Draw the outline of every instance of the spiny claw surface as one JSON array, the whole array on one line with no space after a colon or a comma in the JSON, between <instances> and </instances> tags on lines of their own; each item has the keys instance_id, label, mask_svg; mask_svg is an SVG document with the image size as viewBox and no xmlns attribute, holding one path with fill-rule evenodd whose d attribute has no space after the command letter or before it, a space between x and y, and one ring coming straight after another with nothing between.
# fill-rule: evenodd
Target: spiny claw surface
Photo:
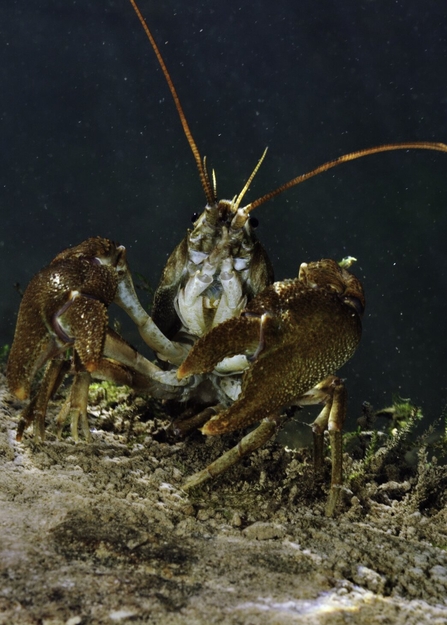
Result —
<instances>
[{"instance_id":1,"label":"spiny claw surface","mask_svg":"<svg viewBox=\"0 0 447 625\"><path fill-rule=\"evenodd\" d=\"M18 427L17 440L21 439L25 427L34 422L36 439L44 439L46 407L69 369L75 376L71 391L58 420L60 430L66 417L70 415L73 437L77 439L78 421L81 425L84 435L88 439L87 403L88 389L92 377L128 385L166 397L178 395L181 384L171 386L162 379L158 381L157 376L170 373L160 371L158 367L144 358L123 339L108 327L108 305L115 302L139 315L139 321L143 324L150 319L137 300L128 266L124 247L96 236L62 252L32 279L24 294L20 307L15 335L7 366L7 377L10 391L22 400L28 399L34 375L45 363L49 363L40 388L23 413ZM172 344L166 339L169 349Z\"/></svg>"},{"instance_id":2,"label":"spiny claw surface","mask_svg":"<svg viewBox=\"0 0 447 625\"><path fill-rule=\"evenodd\" d=\"M85 365L94 368L102 353L107 323L107 306L114 300L118 279L112 267L121 250L110 241L97 237L85 241L80 245L62 252L33 278L24 293L20 307L14 339L8 361L7 377L10 390L21 400L29 397L32 379L37 371L44 363L74 344L78 348Z\"/></svg>"},{"instance_id":3,"label":"spiny claw surface","mask_svg":"<svg viewBox=\"0 0 447 625\"><path fill-rule=\"evenodd\" d=\"M361 317L352 300L358 302L358 309L364 306L363 292L357 280L333 261L325 260L307 265L301 278L276 283L267 288L252 301L242 315L219 325L197 341L177 373L180 378L197 373L209 372L221 359L238 353L257 354L253 364L244 374L241 393L237 401L226 410L212 418L201 430L205 434L216 435L250 425L277 413L283 408L294 403L319 382L342 366L354 353L361 336Z\"/></svg>"}]
</instances>

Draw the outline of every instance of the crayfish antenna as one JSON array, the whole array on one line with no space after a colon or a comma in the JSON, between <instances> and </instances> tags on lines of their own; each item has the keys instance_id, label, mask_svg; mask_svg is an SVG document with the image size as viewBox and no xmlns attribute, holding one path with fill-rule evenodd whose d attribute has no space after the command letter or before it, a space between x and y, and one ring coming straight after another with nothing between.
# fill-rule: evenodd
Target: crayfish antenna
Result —
<instances>
[{"instance_id":1,"label":"crayfish antenna","mask_svg":"<svg viewBox=\"0 0 447 625\"><path fill-rule=\"evenodd\" d=\"M315 176L341 164L367 156L378 153L389 151L400 150L421 149L447 152L447 145L443 143L425 142L409 142L405 143L386 144L365 149L346 154L325 163L306 173L296 177L285 183L279 187L247 205L243 209L247 214L259 206L287 190Z\"/></svg>"},{"instance_id":2,"label":"crayfish antenna","mask_svg":"<svg viewBox=\"0 0 447 625\"><path fill-rule=\"evenodd\" d=\"M217 201L214 190L210 182L205 163L202 159L196 143L193 137L176 90L158 46L154 38L135 1L136 0L129 0L150 42L169 88L183 128L183 130L196 162L202 186L206 196L207 203L211 205Z\"/></svg>"}]
</instances>

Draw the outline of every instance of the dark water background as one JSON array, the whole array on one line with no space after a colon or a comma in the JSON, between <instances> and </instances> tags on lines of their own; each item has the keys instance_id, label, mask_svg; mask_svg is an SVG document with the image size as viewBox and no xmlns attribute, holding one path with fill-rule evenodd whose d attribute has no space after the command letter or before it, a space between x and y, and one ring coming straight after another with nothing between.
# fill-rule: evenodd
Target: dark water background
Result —
<instances>
[{"instance_id":1,"label":"dark water background","mask_svg":"<svg viewBox=\"0 0 447 625\"><path fill-rule=\"evenodd\" d=\"M11 341L19 299L13 283L24 284L61 250L94 234L112 238L126 245L132 268L146 276L155 286L167 256L189 226L191 213L202 210L204 200L194 163L156 59L128 1L38 1L1 3L0 12L1 77L0 120L2 149L0 153L1 261L0 344ZM248 198L256 198L289 179L343 153L381 143L410 140L447 141L447 6L438 0L310 2L292 0L245 2L141 1L141 8L161 47L199 148L216 170L222 197L237 194L266 145L270 150ZM428 421L438 416L447 401L446 361L447 275L447 154L417 151L378 155L340 167L312 180L258 209L259 236L270 254L278 279L295 276L300 262L350 254L360 259L354 270L364 282L367 298L363 342L353 360L343 370L351 393L350 416L354 420L364 399L383 407L396 392L424 406ZM136 343L135 333L126 329L126 336Z\"/></svg>"}]
</instances>

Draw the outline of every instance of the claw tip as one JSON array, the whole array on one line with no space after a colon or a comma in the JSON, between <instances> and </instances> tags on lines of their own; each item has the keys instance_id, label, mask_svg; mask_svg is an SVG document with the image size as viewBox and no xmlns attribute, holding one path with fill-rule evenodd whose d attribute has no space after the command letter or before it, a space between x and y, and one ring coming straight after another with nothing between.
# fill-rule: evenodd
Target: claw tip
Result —
<instances>
[{"instance_id":1,"label":"claw tip","mask_svg":"<svg viewBox=\"0 0 447 625\"><path fill-rule=\"evenodd\" d=\"M182 366L184 365L182 364L177 371L177 379L180 380L181 380L190 375L186 367Z\"/></svg>"},{"instance_id":2,"label":"claw tip","mask_svg":"<svg viewBox=\"0 0 447 625\"><path fill-rule=\"evenodd\" d=\"M209 436L213 436L218 435L225 433L226 427L226 422L221 422L219 419L219 415L215 415L217 416L211 418L200 430L202 434Z\"/></svg>"}]
</instances>

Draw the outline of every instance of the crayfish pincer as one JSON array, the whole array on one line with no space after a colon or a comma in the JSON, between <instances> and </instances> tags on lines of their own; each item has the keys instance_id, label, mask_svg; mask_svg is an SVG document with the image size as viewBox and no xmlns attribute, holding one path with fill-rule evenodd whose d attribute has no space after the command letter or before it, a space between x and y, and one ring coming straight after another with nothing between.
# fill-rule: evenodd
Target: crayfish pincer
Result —
<instances>
[{"instance_id":1,"label":"crayfish pincer","mask_svg":"<svg viewBox=\"0 0 447 625\"><path fill-rule=\"evenodd\" d=\"M77 441L79 421L85 438L90 440L87 412L88 389L92 379L106 380L147 391L157 396L169 397L169 386L163 383L167 375L141 355L120 336L108 326L108 307L113 302L125 309L137 324L147 340L149 335L153 349L166 349L168 354L175 352L175 345L164 337L141 306L136 295L127 262L125 248L105 238L92 237L78 245L62 251L44 268L35 275L26 289L20 306L14 339L8 361L7 377L9 389L21 401L29 398L33 380L38 370L46 364L46 370L38 390L22 413L17 432L17 440L21 440L25 428L34 422L36 440L45 438L45 416L48 403L69 371L75 376L71 390L58 417L59 434L66 419L70 417L72 437ZM181 390L177 385L174 394Z\"/></svg>"},{"instance_id":2,"label":"crayfish pincer","mask_svg":"<svg viewBox=\"0 0 447 625\"><path fill-rule=\"evenodd\" d=\"M322 467L323 442L324 430L329 430L332 456L332 471L331 490L326 511L329 516L333 513L342 481L342 428L346 413L346 392L343 382L335 376L336 371L351 358L361 338L361 320L365 303L363 289L359 280L332 260L325 259L318 262L301 265L298 279L274 283L253 299L242 314L219 325L197 341L177 373L179 380L194 374L210 372L224 358L244 353L252 363L243 376L241 394L232 405L214 416L203 425L202 432L208 435L222 434L260 422L259 427L247 435L239 445L202 471L191 477L185 485L189 489L221 473L243 456L259 447L274 434L282 413L287 406L324 403L323 409L313 424L316 470Z\"/></svg>"}]
</instances>

